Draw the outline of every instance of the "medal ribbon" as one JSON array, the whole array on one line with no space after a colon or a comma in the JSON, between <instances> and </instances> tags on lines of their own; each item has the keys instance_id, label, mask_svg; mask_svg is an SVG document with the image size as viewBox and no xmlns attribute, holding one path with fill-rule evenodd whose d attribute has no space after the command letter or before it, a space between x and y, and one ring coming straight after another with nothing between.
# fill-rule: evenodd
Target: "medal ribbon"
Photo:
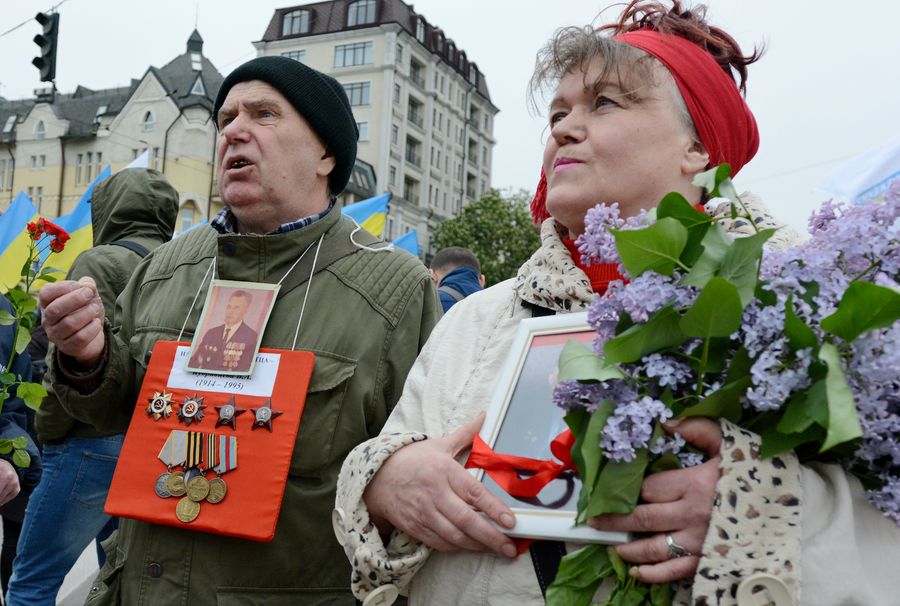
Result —
<instances>
[{"instance_id":1,"label":"medal ribbon","mask_svg":"<svg viewBox=\"0 0 900 606\"><path fill-rule=\"evenodd\" d=\"M203 432L187 432L187 451L185 468L188 469L199 467L203 462Z\"/></svg>"},{"instance_id":2,"label":"medal ribbon","mask_svg":"<svg viewBox=\"0 0 900 606\"><path fill-rule=\"evenodd\" d=\"M220 475L237 468L237 440L236 436L229 436L222 435L215 436L218 440L219 462L213 469Z\"/></svg>"},{"instance_id":3,"label":"medal ribbon","mask_svg":"<svg viewBox=\"0 0 900 606\"><path fill-rule=\"evenodd\" d=\"M551 452L561 462L549 461L496 453L477 434L474 439L471 453L465 464L465 468L475 468L484 470L493 480L511 496L527 498L534 497L550 482L555 479L564 471L576 469L570 452L576 438L568 428L558 435L551 443ZM529 478L522 478L519 474L524 471L534 473Z\"/></svg>"},{"instance_id":4,"label":"medal ribbon","mask_svg":"<svg viewBox=\"0 0 900 606\"><path fill-rule=\"evenodd\" d=\"M172 430L157 456L168 467L172 467L180 465L184 463L186 458L186 432L182 430Z\"/></svg>"},{"instance_id":5,"label":"medal ribbon","mask_svg":"<svg viewBox=\"0 0 900 606\"><path fill-rule=\"evenodd\" d=\"M213 434L206 434L207 468L212 468L214 469L218 466L219 452L217 436Z\"/></svg>"}]
</instances>

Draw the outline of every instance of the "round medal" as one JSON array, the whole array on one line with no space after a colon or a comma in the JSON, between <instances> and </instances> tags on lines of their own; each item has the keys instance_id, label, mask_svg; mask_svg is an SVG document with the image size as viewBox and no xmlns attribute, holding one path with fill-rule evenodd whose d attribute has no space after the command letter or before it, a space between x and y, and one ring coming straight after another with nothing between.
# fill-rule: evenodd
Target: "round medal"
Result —
<instances>
[{"instance_id":1,"label":"round medal","mask_svg":"<svg viewBox=\"0 0 900 606\"><path fill-rule=\"evenodd\" d=\"M207 497L207 502L214 504L221 502L225 498L227 490L227 486L224 480L220 477L216 477L209 481L209 493Z\"/></svg>"},{"instance_id":2,"label":"round medal","mask_svg":"<svg viewBox=\"0 0 900 606\"><path fill-rule=\"evenodd\" d=\"M186 486L187 496L190 500L197 502L204 500L210 492L210 483L204 476L199 475L189 480Z\"/></svg>"},{"instance_id":3,"label":"round medal","mask_svg":"<svg viewBox=\"0 0 900 606\"><path fill-rule=\"evenodd\" d=\"M178 520L184 523L189 523L196 519L200 512L200 504L191 500L187 497L183 497L178 503L176 507L176 516Z\"/></svg>"},{"instance_id":4,"label":"round medal","mask_svg":"<svg viewBox=\"0 0 900 606\"><path fill-rule=\"evenodd\" d=\"M163 472L157 479L155 485L155 491L157 495L161 498L168 498L173 495L168 491L167 486L167 481L170 475L170 472Z\"/></svg>"},{"instance_id":5,"label":"round medal","mask_svg":"<svg viewBox=\"0 0 900 606\"><path fill-rule=\"evenodd\" d=\"M184 473L180 471L171 473L166 480L166 488L172 497L179 497L185 495L186 489L184 479Z\"/></svg>"}]
</instances>

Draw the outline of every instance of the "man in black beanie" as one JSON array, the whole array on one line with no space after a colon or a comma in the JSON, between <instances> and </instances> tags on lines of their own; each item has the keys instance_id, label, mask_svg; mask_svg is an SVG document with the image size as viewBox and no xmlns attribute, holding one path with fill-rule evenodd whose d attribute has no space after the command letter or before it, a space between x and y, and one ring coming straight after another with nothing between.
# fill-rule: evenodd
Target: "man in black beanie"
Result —
<instances>
[{"instance_id":1,"label":"man in black beanie","mask_svg":"<svg viewBox=\"0 0 900 606\"><path fill-rule=\"evenodd\" d=\"M346 185L356 157L356 125L344 89L332 78L284 57L259 57L239 67L224 80L216 101L218 188L226 206L206 228L194 229L151 253L135 272L118 301L113 327L95 313L96 289L90 278L46 285L40 294L47 334L52 342L48 376L54 395L70 414L101 428L135 416L125 441L158 439L140 428L155 424L144 402L136 402L150 352L159 339L189 342L201 315L193 300L203 301L211 278L281 285L261 341L261 347L313 351L316 361L306 394L296 393L296 402L272 403L273 408L305 404L282 497L279 485L286 480L265 469L239 465L227 474L253 489L228 488L226 501L240 513L240 504L267 499L281 506L274 537L269 543L223 536L251 522L236 514L206 533L172 516L162 526L123 517L119 532L105 546L108 558L90 593L89 604L157 605L162 604L356 604L349 588L350 568L332 530L335 487L342 460L354 446L376 435L401 394L405 377L441 312L430 276L418 259L386 248L342 216L333 199ZM236 436L241 454L254 424L247 414L230 425L203 421L195 431ZM145 504L133 517L156 511L169 512L177 499L160 498L149 485ZM240 393L206 394L209 414L234 396L237 407L248 408ZM278 450L276 435L286 430L283 418L274 420L269 446L255 451L264 457ZM156 421L182 429L175 416ZM166 466L154 460L142 462L161 472ZM217 505L204 504L199 517ZM162 382L153 389L172 389Z\"/></svg>"}]
</instances>

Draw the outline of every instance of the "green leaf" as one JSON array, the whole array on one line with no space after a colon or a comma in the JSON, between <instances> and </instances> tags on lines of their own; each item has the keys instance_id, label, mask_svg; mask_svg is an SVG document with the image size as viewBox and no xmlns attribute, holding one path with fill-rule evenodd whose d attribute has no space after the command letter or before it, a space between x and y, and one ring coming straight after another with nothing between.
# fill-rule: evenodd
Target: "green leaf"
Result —
<instances>
[{"instance_id":1,"label":"green leaf","mask_svg":"<svg viewBox=\"0 0 900 606\"><path fill-rule=\"evenodd\" d=\"M588 506L587 517L591 517L607 513L627 514L632 512L637 503L644 477L644 472L648 464L648 454L646 449L638 449L635 458L629 462L620 462L608 461L603 467L599 475Z\"/></svg>"},{"instance_id":2,"label":"green leaf","mask_svg":"<svg viewBox=\"0 0 900 606\"><path fill-rule=\"evenodd\" d=\"M614 547L610 545L611 546L607 546L607 553L612 567L615 573L616 577L620 582L624 582L628 580L627 570L628 566L617 552Z\"/></svg>"},{"instance_id":3,"label":"green leaf","mask_svg":"<svg viewBox=\"0 0 900 606\"><path fill-rule=\"evenodd\" d=\"M0 385L7 386L15 383L17 379L15 374L11 372L2 372L0 375Z\"/></svg>"},{"instance_id":4,"label":"green leaf","mask_svg":"<svg viewBox=\"0 0 900 606\"><path fill-rule=\"evenodd\" d=\"M13 453L12 461L14 465L20 468L26 468L30 467L31 460L31 456L26 450L16 449Z\"/></svg>"},{"instance_id":5,"label":"green leaf","mask_svg":"<svg viewBox=\"0 0 900 606\"><path fill-rule=\"evenodd\" d=\"M670 217L679 221L688 231L688 238L684 249L681 255L682 262L690 267L703 252L702 242L713 220L710 216L695 209L680 193L672 192L664 197L656 209L658 218Z\"/></svg>"},{"instance_id":6,"label":"green leaf","mask_svg":"<svg viewBox=\"0 0 900 606\"><path fill-rule=\"evenodd\" d=\"M47 395L46 389L39 383L24 382L17 385L17 394L25 403L28 407L34 410L38 410L43 400Z\"/></svg>"},{"instance_id":7,"label":"green leaf","mask_svg":"<svg viewBox=\"0 0 900 606\"><path fill-rule=\"evenodd\" d=\"M685 335L706 339L712 337L727 337L739 329L742 315L742 307L737 288L726 280L717 277L711 279L700 293L695 302L685 313L679 321L679 327Z\"/></svg>"},{"instance_id":8,"label":"green leaf","mask_svg":"<svg viewBox=\"0 0 900 606\"><path fill-rule=\"evenodd\" d=\"M47 283L52 283L58 280L54 275L45 272L37 276L37 280L41 280Z\"/></svg>"},{"instance_id":9,"label":"green leaf","mask_svg":"<svg viewBox=\"0 0 900 606\"><path fill-rule=\"evenodd\" d=\"M836 310L833 314L822 320L821 325L824 330L841 338L849 343L865 332L870 330L889 326L900 318L900 294L893 289L865 282L855 282L847 288Z\"/></svg>"},{"instance_id":10,"label":"green leaf","mask_svg":"<svg viewBox=\"0 0 900 606\"><path fill-rule=\"evenodd\" d=\"M668 216L645 228L637 230L610 230L615 238L618 251L627 270L631 275L636 277L647 271L653 271L665 275L671 275L687 242L688 230L677 220Z\"/></svg>"},{"instance_id":11,"label":"green leaf","mask_svg":"<svg viewBox=\"0 0 900 606\"><path fill-rule=\"evenodd\" d=\"M784 434L805 432L814 422L826 429L828 422L828 415L826 385L824 379L816 382L805 392L795 395L790 399L785 407L785 411L775 429Z\"/></svg>"},{"instance_id":12,"label":"green leaf","mask_svg":"<svg viewBox=\"0 0 900 606\"><path fill-rule=\"evenodd\" d=\"M15 346L16 354L22 354L27 348L31 340L31 335L27 328L21 325L17 327Z\"/></svg>"},{"instance_id":13,"label":"green leaf","mask_svg":"<svg viewBox=\"0 0 900 606\"><path fill-rule=\"evenodd\" d=\"M589 545L571 553L562 558L555 580L547 589L546 599L548 604L563 606L587 606L591 604L593 596L602 580L613 572L605 545Z\"/></svg>"},{"instance_id":14,"label":"green leaf","mask_svg":"<svg viewBox=\"0 0 900 606\"><path fill-rule=\"evenodd\" d=\"M711 198L719 197L723 197L720 191L720 185L727 180L730 182L731 168L727 162L695 175L692 181L693 186L701 187L706 190Z\"/></svg>"},{"instance_id":15,"label":"green leaf","mask_svg":"<svg viewBox=\"0 0 900 606\"><path fill-rule=\"evenodd\" d=\"M559 364L559 381L576 380L584 382L594 381L599 382L614 379L622 379L625 375L616 367L609 364L602 358L597 356L587 344L578 342L574 340L569 340L564 347L560 355Z\"/></svg>"},{"instance_id":16,"label":"green leaf","mask_svg":"<svg viewBox=\"0 0 900 606\"><path fill-rule=\"evenodd\" d=\"M746 306L753 297L757 282L759 260L760 260L765 242L775 233L776 229L765 229L752 236L735 239L731 247L727 250L717 275L736 286L739 292L742 306Z\"/></svg>"},{"instance_id":17,"label":"green leaf","mask_svg":"<svg viewBox=\"0 0 900 606\"><path fill-rule=\"evenodd\" d=\"M614 606L640 606L643 604L649 590L645 587L640 587L634 586L627 589L623 592L618 593L614 602Z\"/></svg>"},{"instance_id":18,"label":"green leaf","mask_svg":"<svg viewBox=\"0 0 900 606\"><path fill-rule=\"evenodd\" d=\"M671 606L673 597L672 594L672 585L669 583L664 583L660 584L654 584L650 586L650 600L651 606Z\"/></svg>"},{"instance_id":19,"label":"green leaf","mask_svg":"<svg viewBox=\"0 0 900 606\"><path fill-rule=\"evenodd\" d=\"M785 303L785 334L787 337L790 345L794 351L809 348L815 348L818 343L818 339L814 331L799 318L794 311L793 304L793 295L790 295Z\"/></svg>"},{"instance_id":20,"label":"green leaf","mask_svg":"<svg viewBox=\"0 0 900 606\"><path fill-rule=\"evenodd\" d=\"M749 374L753 363L746 348L741 346L732 356L728 372L726 376L726 384L736 381Z\"/></svg>"},{"instance_id":21,"label":"green leaf","mask_svg":"<svg viewBox=\"0 0 900 606\"><path fill-rule=\"evenodd\" d=\"M853 397L841 366L840 354L836 346L830 343L824 343L819 352L819 357L828 367L825 383L828 403L828 419L827 436L819 452L824 452L835 446L862 436L862 431Z\"/></svg>"},{"instance_id":22,"label":"green leaf","mask_svg":"<svg viewBox=\"0 0 900 606\"><path fill-rule=\"evenodd\" d=\"M0 439L0 454L9 454L13 449L12 440L3 438L5 439Z\"/></svg>"},{"instance_id":23,"label":"green leaf","mask_svg":"<svg viewBox=\"0 0 900 606\"><path fill-rule=\"evenodd\" d=\"M750 384L750 376L745 376L724 386L706 397L698 403L682 411L678 418L702 416L714 419L724 418L734 422L739 422L742 413L741 398L745 393Z\"/></svg>"},{"instance_id":24,"label":"green leaf","mask_svg":"<svg viewBox=\"0 0 900 606\"><path fill-rule=\"evenodd\" d=\"M820 427L814 425L807 428L804 432L787 434L779 432L776 428L767 428L760 433L761 441L760 456L765 459L793 449L803 444L811 442L819 442L825 435L825 431Z\"/></svg>"},{"instance_id":25,"label":"green leaf","mask_svg":"<svg viewBox=\"0 0 900 606\"><path fill-rule=\"evenodd\" d=\"M19 436L12 439L12 444L14 448L19 449L24 449L28 446L29 442L28 437L24 436Z\"/></svg>"},{"instance_id":26,"label":"green leaf","mask_svg":"<svg viewBox=\"0 0 900 606\"><path fill-rule=\"evenodd\" d=\"M687 339L679 327L679 316L672 307L668 306L657 312L650 318L646 324L637 324L605 343L604 348L604 357L610 364L630 363L638 360L645 355L684 343Z\"/></svg>"},{"instance_id":27,"label":"green leaf","mask_svg":"<svg viewBox=\"0 0 900 606\"><path fill-rule=\"evenodd\" d=\"M579 447L584 463L584 469L580 470L584 485L594 488L603 458L601 449L599 448L600 436L609 418L615 411L616 404L609 400L604 400L592 415L585 431L583 443Z\"/></svg>"},{"instance_id":28,"label":"green leaf","mask_svg":"<svg viewBox=\"0 0 900 606\"><path fill-rule=\"evenodd\" d=\"M714 276L720 267L727 251L732 246L734 241L719 224L711 224L701 243L703 251L698 259L694 263L690 271L682 280L682 284L702 288Z\"/></svg>"},{"instance_id":29,"label":"green leaf","mask_svg":"<svg viewBox=\"0 0 900 606\"><path fill-rule=\"evenodd\" d=\"M8 312L6 309L0 309L0 326L4 326L14 324L16 320L16 317Z\"/></svg>"}]
</instances>

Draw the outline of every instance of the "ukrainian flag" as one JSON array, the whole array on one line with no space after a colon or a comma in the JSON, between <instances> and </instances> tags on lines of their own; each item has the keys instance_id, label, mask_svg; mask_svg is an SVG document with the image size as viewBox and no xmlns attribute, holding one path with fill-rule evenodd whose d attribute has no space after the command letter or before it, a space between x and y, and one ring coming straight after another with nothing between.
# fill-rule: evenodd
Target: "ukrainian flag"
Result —
<instances>
[{"instance_id":1,"label":"ukrainian flag","mask_svg":"<svg viewBox=\"0 0 900 606\"><path fill-rule=\"evenodd\" d=\"M419 249L416 230L411 230L411 231L397 238L392 242L395 247L408 251L415 256L419 256Z\"/></svg>"},{"instance_id":2,"label":"ukrainian flag","mask_svg":"<svg viewBox=\"0 0 900 606\"><path fill-rule=\"evenodd\" d=\"M342 209L342 213L352 219L363 228L377 237L382 237L384 229L388 207L388 203L391 197L390 193L381 195L346 206Z\"/></svg>"},{"instance_id":3,"label":"ukrainian flag","mask_svg":"<svg viewBox=\"0 0 900 606\"><path fill-rule=\"evenodd\" d=\"M62 279L69 269L78 255L93 246L92 220L90 200L95 186L111 175L111 169L108 165L94 180L88 187L72 212L59 218L53 222L70 233L71 238L66 244L63 252L54 254L48 265L62 273L57 278ZM49 253L49 249L41 254L41 265L43 266L47 260ZM34 286L38 289L44 284L40 283Z\"/></svg>"},{"instance_id":4,"label":"ukrainian flag","mask_svg":"<svg viewBox=\"0 0 900 606\"><path fill-rule=\"evenodd\" d=\"M27 259L30 246L30 239L26 229L28 223L34 221L38 218L38 211L30 199L24 192L20 192L0 218L0 292L4 293L18 284L21 276L21 270Z\"/></svg>"}]
</instances>

